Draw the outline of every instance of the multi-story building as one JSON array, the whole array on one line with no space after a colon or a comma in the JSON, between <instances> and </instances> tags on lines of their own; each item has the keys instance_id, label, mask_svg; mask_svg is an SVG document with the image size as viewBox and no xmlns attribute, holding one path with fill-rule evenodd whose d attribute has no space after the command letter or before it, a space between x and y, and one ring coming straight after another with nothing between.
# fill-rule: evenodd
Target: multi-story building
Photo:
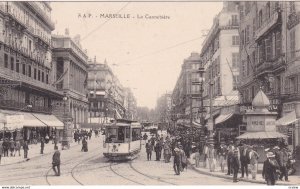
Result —
<instances>
[{"instance_id":1,"label":"multi-story building","mask_svg":"<svg viewBox=\"0 0 300 189\"><path fill-rule=\"evenodd\" d=\"M107 64L106 61L103 63L97 63L95 59L95 62L89 61L88 74L87 86L88 90L89 110L90 117L89 122L92 123L104 123L110 121L111 119L124 117L125 113L124 100L124 90L119 81L113 73L111 69Z\"/></svg>"},{"instance_id":2,"label":"multi-story building","mask_svg":"<svg viewBox=\"0 0 300 189\"><path fill-rule=\"evenodd\" d=\"M172 111L172 95L171 93L168 93L164 94L157 99L156 107L155 109L157 117L158 125L161 129L166 128L168 128L170 125L172 116L171 113L172 115L171 109Z\"/></svg>"},{"instance_id":3,"label":"multi-story building","mask_svg":"<svg viewBox=\"0 0 300 189\"><path fill-rule=\"evenodd\" d=\"M55 71L55 75L53 76L55 80L54 85L56 86L57 90L63 92L67 99L65 102L55 102L56 104L54 113L61 118L64 112L73 118L74 128L80 127L80 123L86 123L88 119L88 100L86 96L87 74L88 63L87 65L88 57L86 51L81 48L80 41L80 36L76 36L73 40L69 35L68 29L64 35L53 35L52 38L53 53L52 56L52 66Z\"/></svg>"},{"instance_id":4,"label":"multi-story building","mask_svg":"<svg viewBox=\"0 0 300 189\"><path fill-rule=\"evenodd\" d=\"M201 102L194 97L199 97L200 92L199 77L199 73L197 72L200 66L200 57L199 53L193 52L190 57L184 60L179 77L177 80L176 84L172 93L172 99L173 103L171 108L173 113L171 114L176 114L176 118L189 119L192 117L193 120L197 115L197 113ZM191 114L191 108L193 113Z\"/></svg>"},{"instance_id":5,"label":"multi-story building","mask_svg":"<svg viewBox=\"0 0 300 189\"><path fill-rule=\"evenodd\" d=\"M240 64L241 76L239 86L242 96L242 103L244 107L251 106L251 102L259 89L261 87L270 100L271 104L269 110L278 112L278 118L282 118L278 122L278 129L289 136L289 144L294 146L299 144L299 124L296 120L296 114L295 110L300 98L299 93L300 63L298 60L299 54L298 50L300 46L297 42L297 39L300 39L299 22L299 2L266 2L240 2L239 5L241 22L240 23L240 50L241 66Z\"/></svg>"},{"instance_id":6,"label":"multi-story building","mask_svg":"<svg viewBox=\"0 0 300 189\"><path fill-rule=\"evenodd\" d=\"M228 128L228 130L224 129L222 130L222 134L227 135L223 137L230 135L236 135L235 131L238 128L232 128L235 124L236 119L234 117L237 110L238 97L237 86L237 82L239 75L239 20L238 7L235 2L224 2L223 8L213 21L213 25L210 30L204 41L201 52L202 65L205 71L204 76L205 80L203 85L204 89L205 106L209 105L208 100L212 94L213 104L212 114L216 128L222 125L222 128ZM206 118L210 117L210 112L209 108L206 108L208 116Z\"/></svg>"},{"instance_id":7,"label":"multi-story building","mask_svg":"<svg viewBox=\"0 0 300 189\"><path fill-rule=\"evenodd\" d=\"M0 109L8 114L14 115L19 114L23 114L24 121L21 121L21 126L28 128L36 127L57 126L63 127L62 122L53 125L46 120L52 120L59 121L52 114L52 106L54 101L62 100L63 96L61 92L56 91L56 87L52 85L54 72L51 60L51 32L55 29L54 24L51 19L51 7L49 3L45 2L0 2L0 76L1 80ZM24 132L25 138L29 139L30 133L30 129ZM31 129L35 131L35 137L38 137L40 130ZM23 113L24 111L29 111L34 114ZM15 112L4 111L2 110L15 110ZM46 134L50 134L48 128ZM14 120L10 119L7 122ZM21 118L15 120L21 120Z\"/></svg>"},{"instance_id":8,"label":"multi-story building","mask_svg":"<svg viewBox=\"0 0 300 189\"><path fill-rule=\"evenodd\" d=\"M137 120L137 103L136 99L133 94L133 93L130 88L124 88L125 97L124 100L125 116L126 119L133 120Z\"/></svg>"}]
</instances>

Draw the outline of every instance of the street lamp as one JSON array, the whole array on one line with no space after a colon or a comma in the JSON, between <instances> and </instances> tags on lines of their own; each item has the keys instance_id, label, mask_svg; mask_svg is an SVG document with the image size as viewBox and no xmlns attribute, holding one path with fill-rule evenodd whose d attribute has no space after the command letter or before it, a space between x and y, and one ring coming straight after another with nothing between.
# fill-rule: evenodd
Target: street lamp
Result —
<instances>
[{"instance_id":1,"label":"street lamp","mask_svg":"<svg viewBox=\"0 0 300 189\"><path fill-rule=\"evenodd\" d=\"M67 102L68 98L69 97L65 96L63 98L64 104L63 102L64 110L63 119L64 127L63 136L62 145L62 149L65 149L65 147L68 148L69 146L68 135L67 137L68 133L67 135L68 128L66 127L68 127L67 122L66 105L66 100Z\"/></svg>"},{"instance_id":2,"label":"street lamp","mask_svg":"<svg viewBox=\"0 0 300 189\"><path fill-rule=\"evenodd\" d=\"M214 144L213 133L213 128L214 124L213 122L212 107L213 107L212 102L212 85L213 85L212 81L209 82L210 96L210 116L207 124L208 126L209 135L208 140L208 144Z\"/></svg>"},{"instance_id":3,"label":"street lamp","mask_svg":"<svg viewBox=\"0 0 300 189\"><path fill-rule=\"evenodd\" d=\"M204 116L205 112L203 100L203 94L204 90L203 88L203 84L205 80L204 75L205 72L204 67L200 67L198 70L199 75L200 89L200 101L201 99L200 103L201 103L199 108L198 113L202 113L199 115L201 115L200 120L201 129L200 134L200 140L201 146L205 145L203 144L204 140L204 126L205 128L204 124L205 120Z\"/></svg>"}]
</instances>

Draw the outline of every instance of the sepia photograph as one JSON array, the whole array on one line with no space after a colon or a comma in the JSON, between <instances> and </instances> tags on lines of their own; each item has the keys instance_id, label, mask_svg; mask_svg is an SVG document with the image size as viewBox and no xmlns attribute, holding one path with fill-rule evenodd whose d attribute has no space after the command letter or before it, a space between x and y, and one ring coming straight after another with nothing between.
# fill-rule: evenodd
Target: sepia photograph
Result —
<instances>
[{"instance_id":1,"label":"sepia photograph","mask_svg":"<svg viewBox=\"0 0 300 189\"><path fill-rule=\"evenodd\" d=\"M21 189L58 187L71 188L95 187L154 186L238 187L275 185L293 189L298 189L300 180L300 1L155 1L0 1L0 189Z\"/></svg>"}]
</instances>

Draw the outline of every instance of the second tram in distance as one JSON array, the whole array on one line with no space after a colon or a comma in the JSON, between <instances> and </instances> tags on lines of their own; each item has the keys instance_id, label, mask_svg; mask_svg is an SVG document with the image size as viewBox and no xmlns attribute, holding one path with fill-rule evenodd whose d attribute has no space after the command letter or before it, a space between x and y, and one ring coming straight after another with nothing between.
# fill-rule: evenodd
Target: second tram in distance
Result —
<instances>
[{"instance_id":1,"label":"second tram in distance","mask_svg":"<svg viewBox=\"0 0 300 189\"><path fill-rule=\"evenodd\" d=\"M141 127L140 123L132 121L126 120L116 120L115 122L111 124L106 126L105 131L105 139L103 149L104 147L103 152L104 156L110 160L118 161L119 160L131 160L137 157L139 153L141 150Z\"/></svg>"}]
</instances>

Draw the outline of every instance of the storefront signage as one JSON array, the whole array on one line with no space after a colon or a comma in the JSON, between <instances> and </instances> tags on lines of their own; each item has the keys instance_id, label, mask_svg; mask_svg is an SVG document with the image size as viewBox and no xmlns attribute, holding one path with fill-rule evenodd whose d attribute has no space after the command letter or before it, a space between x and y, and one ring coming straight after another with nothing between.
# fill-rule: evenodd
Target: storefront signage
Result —
<instances>
[{"instance_id":1,"label":"storefront signage","mask_svg":"<svg viewBox=\"0 0 300 189\"><path fill-rule=\"evenodd\" d=\"M6 115L6 126L8 129L9 130L13 130L19 128L19 129L23 127L24 117L24 115Z\"/></svg>"},{"instance_id":2,"label":"storefront signage","mask_svg":"<svg viewBox=\"0 0 300 189\"><path fill-rule=\"evenodd\" d=\"M247 131L274 131L276 130L275 123L275 117L273 118L274 117L257 116L247 117Z\"/></svg>"}]
</instances>

